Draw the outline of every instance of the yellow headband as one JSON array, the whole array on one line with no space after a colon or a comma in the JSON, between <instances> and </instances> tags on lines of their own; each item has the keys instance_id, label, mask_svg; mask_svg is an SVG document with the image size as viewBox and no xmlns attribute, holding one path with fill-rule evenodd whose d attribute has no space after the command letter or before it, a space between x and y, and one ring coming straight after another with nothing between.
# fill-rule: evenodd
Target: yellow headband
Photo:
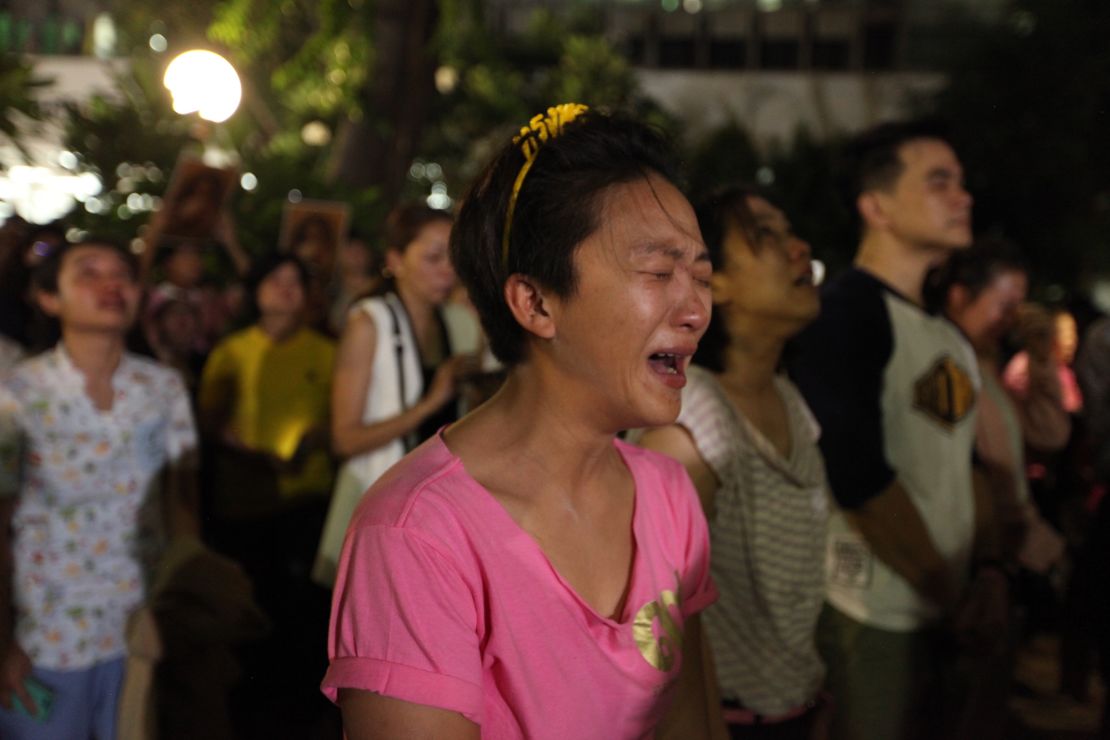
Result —
<instances>
[{"instance_id":1,"label":"yellow headband","mask_svg":"<svg viewBox=\"0 0 1110 740\"><path fill-rule=\"evenodd\" d=\"M563 131L563 126L589 110L587 105L573 103L566 103L548 108L546 114L538 114L529 121L512 140L514 145L520 145L525 161L514 183L507 210L502 242L502 264L507 270L512 220L517 200L525 178L534 162L541 147L545 142L560 135Z\"/></svg>"}]
</instances>

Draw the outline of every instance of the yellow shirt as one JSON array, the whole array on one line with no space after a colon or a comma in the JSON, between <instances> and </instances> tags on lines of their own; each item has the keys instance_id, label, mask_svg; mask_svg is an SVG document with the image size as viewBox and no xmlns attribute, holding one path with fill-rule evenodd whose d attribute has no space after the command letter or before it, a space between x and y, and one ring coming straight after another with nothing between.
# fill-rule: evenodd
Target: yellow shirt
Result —
<instances>
[{"instance_id":1,"label":"yellow shirt","mask_svg":"<svg viewBox=\"0 0 1110 740\"><path fill-rule=\"evenodd\" d=\"M306 431L328 425L331 380L335 354L334 342L306 327L282 342L275 342L256 325L228 337L216 346L205 365L199 392L199 406L202 417L226 416L230 430L248 447L273 454L285 460L292 458ZM306 494L327 495L331 489L333 474L331 462L325 451L316 451L307 456L303 467L298 472L281 474L278 478L279 491L283 499Z\"/></svg>"}]
</instances>

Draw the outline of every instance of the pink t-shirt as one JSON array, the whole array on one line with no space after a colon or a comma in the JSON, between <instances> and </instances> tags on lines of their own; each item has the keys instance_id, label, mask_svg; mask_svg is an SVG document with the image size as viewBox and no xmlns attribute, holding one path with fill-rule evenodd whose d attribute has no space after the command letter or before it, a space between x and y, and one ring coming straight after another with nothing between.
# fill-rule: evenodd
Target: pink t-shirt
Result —
<instances>
[{"instance_id":1,"label":"pink t-shirt","mask_svg":"<svg viewBox=\"0 0 1110 740\"><path fill-rule=\"evenodd\" d=\"M329 643L330 667L322 683L323 692L334 701L340 688L354 688L459 712L481 726L482 738L639 738L649 734L664 713L681 664L681 636L685 619L712 604L717 594L708 571L709 547L706 524L695 492L682 466L670 459L616 440L614 444L634 478L636 495L633 522L635 551L628 597L619 622L600 615L584 602L554 569L538 545L467 472L437 434L400 462L373 485L354 515L343 548L333 602Z\"/></svg>"}]
</instances>

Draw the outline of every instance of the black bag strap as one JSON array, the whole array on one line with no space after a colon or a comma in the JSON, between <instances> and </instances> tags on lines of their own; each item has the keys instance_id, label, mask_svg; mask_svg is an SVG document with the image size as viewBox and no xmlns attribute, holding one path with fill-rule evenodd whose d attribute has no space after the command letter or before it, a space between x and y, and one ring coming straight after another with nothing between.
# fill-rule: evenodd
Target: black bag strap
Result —
<instances>
[{"instance_id":1,"label":"black bag strap","mask_svg":"<svg viewBox=\"0 0 1110 740\"><path fill-rule=\"evenodd\" d=\"M400 319L394 301L398 300L393 294L389 294L384 297L384 303L390 313L392 328L392 335L397 367L397 373L401 408L403 412L408 410L404 361L404 344ZM415 432L410 432L401 438L406 453L415 447Z\"/></svg>"}]
</instances>

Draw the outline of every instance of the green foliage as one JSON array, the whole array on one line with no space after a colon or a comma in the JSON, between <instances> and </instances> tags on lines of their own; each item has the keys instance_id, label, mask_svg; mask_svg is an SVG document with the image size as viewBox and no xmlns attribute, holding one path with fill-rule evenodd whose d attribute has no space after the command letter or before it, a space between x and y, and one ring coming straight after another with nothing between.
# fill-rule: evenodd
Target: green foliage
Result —
<instances>
[{"instance_id":1,"label":"green foliage","mask_svg":"<svg viewBox=\"0 0 1110 740\"><path fill-rule=\"evenodd\" d=\"M432 46L444 66L456 69L460 82L454 90L438 96L433 103L432 124L425 133L418 157L441 164L449 191L458 197L499 145L533 115L561 102L580 102L595 107L631 111L644 119L674 130L674 120L641 94L631 66L599 33L597 13L583 6L556 15L544 9L533 10L520 37L509 37L492 33L484 16L485 6L477 0L440 0L440 25ZM413 179L409 184L409 195L426 194L426 183Z\"/></svg>"},{"instance_id":2,"label":"green foliage","mask_svg":"<svg viewBox=\"0 0 1110 740\"><path fill-rule=\"evenodd\" d=\"M42 113L35 99L36 90L52 84L51 80L39 78L34 76L31 66L14 54L0 53L0 136L5 137L25 154L20 139L19 122L21 118L39 121Z\"/></svg>"},{"instance_id":3,"label":"green foliage","mask_svg":"<svg viewBox=\"0 0 1110 740\"><path fill-rule=\"evenodd\" d=\"M82 228L132 238L147 214L134 214L124 207L130 194L161 196L180 150L190 144L189 122L173 113L160 81L164 65L173 54L201 41L228 56L244 78L244 102L236 117L216 129L223 147L237 151L242 169L257 175L258 187L252 192L237 191L233 204L243 245L255 253L276 243L283 203L291 190L298 189L305 198L340 199L351 203L355 228L374 234L387 206L378 190L348 188L329 177L329 159L335 144L313 147L302 141L302 126L319 120L336 132L342 120L365 116L374 124L379 113L367 104L379 49L373 49L377 4L363 0L199 0L184 6L153 8L147 0L116 0L127 44L133 51L130 77L120 80L121 98L99 98L67 111L67 145L80 155L80 168L100 176L105 188L92 210L79 209L72 216ZM413 168L405 196L423 199L434 184L457 198L495 148L531 116L552 104L572 100L598 107L625 109L674 131L674 121L639 92L633 69L599 34L597 14L585 5L555 14L540 9L527 18L523 34L511 36L495 32L485 20L486 5L480 0L439 0L437 29L427 52L457 72L457 85L433 95L427 124L418 138L416 161L437 166ZM146 42L152 32L165 33L171 48L165 56L152 54Z\"/></svg>"}]
</instances>

